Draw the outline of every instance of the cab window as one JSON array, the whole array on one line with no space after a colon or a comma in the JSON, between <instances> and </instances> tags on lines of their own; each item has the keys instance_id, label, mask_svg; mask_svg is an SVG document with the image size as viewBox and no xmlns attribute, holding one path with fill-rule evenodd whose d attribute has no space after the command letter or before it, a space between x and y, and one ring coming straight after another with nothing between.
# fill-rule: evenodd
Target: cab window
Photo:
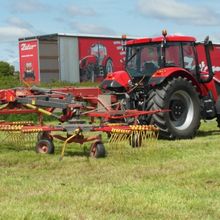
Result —
<instances>
[{"instance_id":1,"label":"cab window","mask_svg":"<svg viewBox=\"0 0 220 220\"><path fill-rule=\"evenodd\" d=\"M165 66L168 67L176 66L179 67L183 67L182 55L181 48L181 44L177 42L178 43L174 42L167 42L166 46L165 55L165 62L166 62Z\"/></svg>"},{"instance_id":2,"label":"cab window","mask_svg":"<svg viewBox=\"0 0 220 220\"><path fill-rule=\"evenodd\" d=\"M196 70L195 56L194 47L192 44L193 43L184 43L182 44L183 50L183 56L184 64L184 68L191 72L195 72Z\"/></svg>"}]
</instances>

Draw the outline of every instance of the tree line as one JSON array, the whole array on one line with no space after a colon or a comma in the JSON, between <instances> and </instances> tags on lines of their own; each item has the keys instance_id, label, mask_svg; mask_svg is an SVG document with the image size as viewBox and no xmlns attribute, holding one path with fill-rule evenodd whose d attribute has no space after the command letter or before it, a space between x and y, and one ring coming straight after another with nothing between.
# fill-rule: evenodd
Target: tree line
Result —
<instances>
[{"instance_id":1,"label":"tree line","mask_svg":"<svg viewBox=\"0 0 220 220\"><path fill-rule=\"evenodd\" d=\"M15 74L15 67L7 62L3 61L0 61L0 76L11 76Z\"/></svg>"}]
</instances>

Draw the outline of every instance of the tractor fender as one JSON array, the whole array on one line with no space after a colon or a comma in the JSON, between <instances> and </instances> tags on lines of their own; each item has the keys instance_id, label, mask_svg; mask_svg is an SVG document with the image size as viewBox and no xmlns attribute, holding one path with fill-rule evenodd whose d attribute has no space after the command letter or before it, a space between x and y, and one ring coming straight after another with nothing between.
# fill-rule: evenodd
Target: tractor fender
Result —
<instances>
[{"instance_id":1,"label":"tractor fender","mask_svg":"<svg viewBox=\"0 0 220 220\"><path fill-rule=\"evenodd\" d=\"M102 62L102 64L101 64L105 71L105 74L115 71L113 69L113 62L111 57L107 56L106 55Z\"/></svg>"},{"instance_id":2,"label":"tractor fender","mask_svg":"<svg viewBox=\"0 0 220 220\"><path fill-rule=\"evenodd\" d=\"M179 77L179 76L187 78L187 79L192 81L192 84L196 86L197 90L200 93L198 94L202 94L202 89L200 86L200 85L196 79L191 73L186 70L182 68L174 67L169 67L167 68L163 68L156 71L152 76L149 81L149 85L153 87L154 87L161 84L162 83L166 80L175 77Z\"/></svg>"},{"instance_id":3,"label":"tractor fender","mask_svg":"<svg viewBox=\"0 0 220 220\"><path fill-rule=\"evenodd\" d=\"M131 79L129 75L126 71L115 71L117 72L108 73L106 77L102 82L100 85L100 87L101 89L106 90L112 88L123 88L123 90L127 91L129 88L130 87L129 82L131 82Z\"/></svg>"},{"instance_id":4,"label":"tractor fender","mask_svg":"<svg viewBox=\"0 0 220 220\"><path fill-rule=\"evenodd\" d=\"M101 65L104 66L106 66L107 60L111 59L112 61L111 57L107 56L106 55L102 61Z\"/></svg>"},{"instance_id":5,"label":"tractor fender","mask_svg":"<svg viewBox=\"0 0 220 220\"><path fill-rule=\"evenodd\" d=\"M79 65L81 69L85 68L86 66L92 63L92 64L97 65L97 57L93 55L90 55L86 56L80 60Z\"/></svg>"}]
</instances>

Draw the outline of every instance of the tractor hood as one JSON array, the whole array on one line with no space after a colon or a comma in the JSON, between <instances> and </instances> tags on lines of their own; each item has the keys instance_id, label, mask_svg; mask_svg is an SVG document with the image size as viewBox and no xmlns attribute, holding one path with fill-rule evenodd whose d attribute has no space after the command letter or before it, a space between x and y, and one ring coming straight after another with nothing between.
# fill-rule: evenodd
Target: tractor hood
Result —
<instances>
[{"instance_id":1,"label":"tractor hood","mask_svg":"<svg viewBox=\"0 0 220 220\"><path fill-rule=\"evenodd\" d=\"M100 88L103 90L107 90L119 92L126 92L128 90L129 86L129 82L131 82L131 79L129 75L126 71L116 71L118 72L108 73L106 77L100 85Z\"/></svg>"}]
</instances>

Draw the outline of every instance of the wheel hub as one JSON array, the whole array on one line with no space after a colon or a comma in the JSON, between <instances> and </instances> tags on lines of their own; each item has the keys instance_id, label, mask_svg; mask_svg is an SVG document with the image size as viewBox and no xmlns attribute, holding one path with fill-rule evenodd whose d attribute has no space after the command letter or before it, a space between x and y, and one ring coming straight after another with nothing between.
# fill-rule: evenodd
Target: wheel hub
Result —
<instances>
[{"instance_id":1,"label":"wheel hub","mask_svg":"<svg viewBox=\"0 0 220 220\"><path fill-rule=\"evenodd\" d=\"M48 151L48 147L46 146L42 146L41 149L42 153L46 153Z\"/></svg>"},{"instance_id":2,"label":"wheel hub","mask_svg":"<svg viewBox=\"0 0 220 220\"><path fill-rule=\"evenodd\" d=\"M183 130L187 129L190 125L193 119L194 112L194 108L192 100L189 94L186 92L182 90L179 90L172 94L172 96L170 100L169 109L171 110L169 114L170 116L170 120L171 124L176 128L174 129Z\"/></svg>"},{"instance_id":3,"label":"wheel hub","mask_svg":"<svg viewBox=\"0 0 220 220\"><path fill-rule=\"evenodd\" d=\"M185 110L185 106L184 103L180 100L173 100L171 103L171 108L170 106L172 116L174 120L177 120L181 118L181 117L184 113L186 109Z\"/></svg>"}]
</instances>

